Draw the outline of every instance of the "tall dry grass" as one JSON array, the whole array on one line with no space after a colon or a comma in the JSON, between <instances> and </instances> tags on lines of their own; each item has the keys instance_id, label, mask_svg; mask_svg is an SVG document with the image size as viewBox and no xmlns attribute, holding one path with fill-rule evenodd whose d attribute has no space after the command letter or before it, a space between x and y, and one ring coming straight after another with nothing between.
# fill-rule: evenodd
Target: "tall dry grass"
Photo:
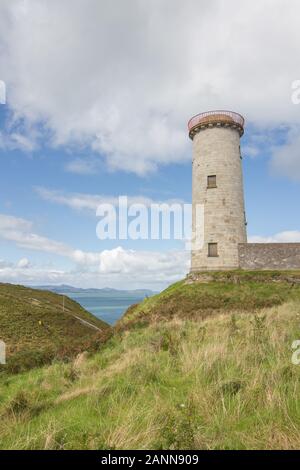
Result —
<instances>
[{"instance_id":1,"label":"tall dry grass","mask_svg":"<svg viewBox=\"0 0 300 470\"><path fill-rule=\"evenodd\" d=\"M228 313L197 321L174 318L170 321L152 323L146 327L139 327L113 337L100 353L66 364L59 363L1 381L0 436L1 448L40 449L98 449L102 448L119 449L295 449L300 447L300 367L291 363L291 343L300 337L299 305L296 301L262 310L257 313Z\"/></svg>"}]
</instances>

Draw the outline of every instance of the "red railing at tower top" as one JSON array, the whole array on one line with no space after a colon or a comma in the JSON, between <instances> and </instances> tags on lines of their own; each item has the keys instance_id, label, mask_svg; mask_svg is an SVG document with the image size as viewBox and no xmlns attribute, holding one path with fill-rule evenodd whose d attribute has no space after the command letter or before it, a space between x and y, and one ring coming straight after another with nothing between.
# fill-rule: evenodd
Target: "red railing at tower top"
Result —
<instances>
[{"instance_id":1,"label":"red railing at tower top","mask_svg":"<svg viewBox=\"0 0 300 470\"><path fill-rule=\"evenodd\" d=\"M244 123L245 121L243 117L238 113L237 113L230 111L220 110L216 110L214 111L210 111L201 113L194 116L189 120L188 125L188 129L189 131L199 124L207 118L215 116L219 116L217 117L223 116L231 119L238 125L242 127L244 127Z\"/></svg>"}]
</instances>

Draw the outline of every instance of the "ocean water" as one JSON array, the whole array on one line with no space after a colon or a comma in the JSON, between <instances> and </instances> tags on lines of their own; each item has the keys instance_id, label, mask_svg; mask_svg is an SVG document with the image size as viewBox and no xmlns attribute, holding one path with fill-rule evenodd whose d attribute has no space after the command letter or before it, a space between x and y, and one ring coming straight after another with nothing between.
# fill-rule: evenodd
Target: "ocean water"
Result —
<instances>
[{"instance_id":1,"label":"ocean water","mask_svg":"<svg viewBox=\"0 0 300 470\"><path fill-rule=\"evenodd\" d=\"M143 297L125 296L109 297L94 293L88 293L75 292L66 294L71 298L77 302L88 311L104 321L112 325L120 318L127 309L127 308L133 304L139 303L145 298Z\"/></svg>"}]
</instances>

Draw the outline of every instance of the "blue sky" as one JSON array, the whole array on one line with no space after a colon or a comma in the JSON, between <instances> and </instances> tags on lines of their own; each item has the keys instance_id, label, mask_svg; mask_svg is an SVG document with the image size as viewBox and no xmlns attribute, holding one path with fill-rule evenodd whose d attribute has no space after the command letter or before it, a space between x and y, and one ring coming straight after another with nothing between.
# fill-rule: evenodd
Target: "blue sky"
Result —
<instances>
[{"instance_id":1,"label":"blue sky","mask_svg":"<svg viewBox=\"0 0 300 470\"><path fill-rule=\"evenodd\" d=\"M234 0L210 2L190 2L195 15L189 15L181 3L168 1L149 3L134 1L129 9L109 6L104 2L91 0L87 9L83 0L74 0L71 13L66 0L52 2L13 0L0 5L0 79L7 84L7 103L0 106L0 281L29 284L66 283L86 287L147 287L159 289L184 276L189 266L189 255L179 241L98 240L96 236L95 198L104 202L122 195L151 202L191 201L191 146L186 129L187 121L193 114L211 109L231 109L245 115L246 131L242 141L245 194L249 239L255 241L300 241L299 197L300 193L300 106L292 103L292 84L300 75L296 59L300 37L298 2L292 0L282 15L283 2L266 0L242 7ZM204 49L202 43L213 25L216 32ZM268 7L270 12L263 28L258 20ZM270 42L262 41L266 34Z\"/></svg>"}]
</instances>

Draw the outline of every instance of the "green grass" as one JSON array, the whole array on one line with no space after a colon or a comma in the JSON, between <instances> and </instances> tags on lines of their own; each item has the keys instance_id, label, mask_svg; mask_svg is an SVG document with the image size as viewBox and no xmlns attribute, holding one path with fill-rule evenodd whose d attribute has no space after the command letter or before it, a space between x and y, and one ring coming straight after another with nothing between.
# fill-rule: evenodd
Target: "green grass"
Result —
<instances>
[{"instance_id":1,"label":"green grass","mask_svg":"<svg viewBox=\"0 0 300 470\"><path fill-rule=\"evenodd\" d=\"M18 371L49 362L55 358L67 358L87 348L91 348L105 339L110 329L108 325L95 317L84 309L77 303L65 296L63 310L63 296L54 293L8 284L0 284L0 339L6 343L8 360L7 366L0 366L0 371ZM79 321L78 317L100 328L101 332L91 328Z\"/></svg>"},{"instance_id":2,"label":"green grass","mask_svg":"<svg viewBox=\"0 0 300 470\"><path fill-rule=\"evenodd\" d=\"M300 272L285 272L267 271L255 272L233 271L232 272L204 273L197 276L197 282L187 279L174 284L158 295L145 299L142 303L130 308L118 323L118 328L131 327L136 323L147 324L158 318L170 319L174 317L201 319L218 312L230 311L247 312L282 304L288 300L300 300Z\"/></svg>"},{"instance_id":3,"label":"green grass","mask_svg":"<svg viewBox=\"0 0 300 470\"><path fill-rule=\"evenodd\" d=\"M296 273L278 276L278 273L244 273L240 275L236 273L214 274L211 280L200 277L197 282L183 281L172 286L158 296L149 299L128 311L113 335L98 352L83 353L67 363L56 361L51 365L14 375L0 376L0 449L287 449L297 449L300 445L300 367L292 364L292 343L300 338L300 293Z\"/></svg>"},{"instance_id":4,"label":"green grass","mask_svg":"<svg viewBox=\"0 0 300 470\"><path fill-rule=\"evenodd\" d=\"M291 364L291 343L300 337L299 316L299 305L293 301L284 305L262 310L259 316L248 313L234 316L225 314L199 321L176 319L125 332L110 339L101 352L68 364L58 363L0 381L1 404L0 409L0 449L132 449L266 449L299 448L300 404L300 367Z\"/></svg>"}]
</instances>

